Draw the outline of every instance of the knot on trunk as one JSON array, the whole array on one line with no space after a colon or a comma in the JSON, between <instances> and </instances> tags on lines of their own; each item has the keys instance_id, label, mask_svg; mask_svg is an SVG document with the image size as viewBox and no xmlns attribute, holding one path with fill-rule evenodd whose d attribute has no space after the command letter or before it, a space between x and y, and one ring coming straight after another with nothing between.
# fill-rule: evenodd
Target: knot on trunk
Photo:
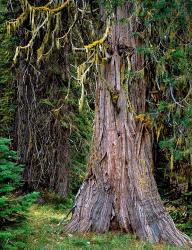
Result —
<instances>
[{"instance_id":1,"label":"knot on trunk","mask_svg":"<svg viewBox=\"0 0 192 250\"><path fill-rule=\"evenodd\" d=\"M134 47L130 47L125 44L118 44L117 47L118 54L121 56L126 55L126 56L130 56L130 57L134 54L135 48Z\"/></svg>"},{"instance_id":2,"label":"knot on trunk","mask_svg":"<svg viewBox=\"0 0 192 250\"><path fill-rule=\"evenodd\" d=\"M117 47L117 51L120 56L124 55L128 56L132 56L134 54L135 48L133 47L131 42L127 40L129 39L128 38L123 36L124 37L120 37L118 41Z\"/></svg>"}]
</instances>

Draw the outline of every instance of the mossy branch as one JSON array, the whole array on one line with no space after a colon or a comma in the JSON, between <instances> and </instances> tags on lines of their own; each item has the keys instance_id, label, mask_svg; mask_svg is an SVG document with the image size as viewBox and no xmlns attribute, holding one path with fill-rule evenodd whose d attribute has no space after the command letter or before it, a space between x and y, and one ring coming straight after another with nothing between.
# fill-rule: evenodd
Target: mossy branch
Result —
<instances>
[{"instance_id":1,"label":"mossy branch","mask_svg":"<svg viewBox=\"0 0 192 250\"><path fill-rule=\"evenodd\" d=\"M16 51L13 59L13 63L16 64L17 60L17 58L19 55L21 50L26 51L27 49L29 53L29 50L31 47L35 38L38 33L38 32L43 25L47 22L48 18L46 18L43 22L37 29L30 40L27 45L23 46L18 46L16 49Z\"/></svg>"},{"instance_id":2,"label":"mossy branch","mask_svg":"<svg viewBox=\"0 0 192 250\"><path fill-rule=\"evenodd\" d=\"M84 46L84 48L89 49L96 47L98 45L104 44L103 43L106 39L109 33L110 27L110 19L107 20L106 28L105 32L102 38L93 42L90 44Z\"/></svg>"},{"instance_id":3,"label":"mossy branch","mask_svg":"<svg viewBox=\"0 0 192 250\"><path fill-rule=\"evenodd\" d=\"M66 6L67 5L69 4L70 0L68 0L65 2L60 6L56 8L52 9L46 6L42 6L36 7L31 6L32 8L32 9L36 10L45 11L55 14L64 9Z\"/></svg>"},{"instance_id":4,"label":"mossy branch","mask_svg":"<svg viewBox=\"0 0 192 250\"><path fill-rule=\"evenodd\" d=\"M55 33L59 31L60 27L60 20L57 20L62 16L58 16L60 11L61 11L69 4L70 0L67 0L62 4L58 7L50 9L47 5L38 7L30 5L30 3L26 0L21 0L21 6L23 10L23 13L15 20L7 22L7 29L8 33L15 30L20 27L23 23L28 17L29 15L29 21L31 25L31 38L27 45L23 46L18 46L16 49L15 55L13 59L13 63L15 64L17 60L17 58L21 51L27 51L27 60L28 60L30 49L32 48L34 41L42 27L47 24L47 28L48 28L40 48L37 51L37 61L39 62L43 55L44 49L49 40L50 36L52 37L52 46L50 50L45 54L49 54L52 49L52 48L55 44ZM54 31L51 34L50 29L50 25L51 21L54 17L56 23ZM42 12L44 21L40 21L40 23L35 23L35 18L36 16L36 20L43 20L38 18L37 18ZM46 16L45 18L44 11L46 12ZM56 20L55 18L56 15Z\"/></svg>"},{"instance_id":5,"label":"mossy branch","mask_svg":"<svg viewBox=\"0 0 192 250\"><path fill-rule=\"evenodd\" d=\"M29 14L29 11L27 10L21 14L18 18L12 21L8 21L7 24L7 33L9 34L13 31L14 31L24 23L24 22L27 18Z\"/></svg>"}]
</instances>

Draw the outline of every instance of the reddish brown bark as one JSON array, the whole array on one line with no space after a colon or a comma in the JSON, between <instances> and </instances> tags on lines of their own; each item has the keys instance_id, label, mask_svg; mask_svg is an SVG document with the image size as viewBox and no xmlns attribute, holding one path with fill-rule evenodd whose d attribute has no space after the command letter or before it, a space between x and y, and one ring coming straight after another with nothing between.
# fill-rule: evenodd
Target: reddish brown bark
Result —
<instances>
[{"instance_id":1,"label":"reddish brown bark","mask_svg":"<svg viewBox=\"0 0 192 250\"><path fill-rule=\"evenodd\" d=\"M148 240L152 242L164 241L173 244L181 246L189 243L189 238L177 230L171 218L165 211L159 195L152 171L153 159L152 160L151 131L144 119L136 119L136 115L146 112L146 94L147 82L144 77L136 77L123 84L120 75L122 67L130 68L134 72L144 69L144 57L136 52L136 47L140 45L139 38L134 38L133 33L138 28L136 18L129 18L127 24L114 24L108 39L112 56L110 61L105 65L101 76L97 85L96 110L95 124L93 142L90 161L90 168L89 173L80 190L76 198L75 209L70 223L66 226L66 230L72 232L82 232L93 231L102 233L112 229L118 229L125 232L131 232L135 234L142 240ZM128 17L131 9L129 4L124 8L118 8L116 12L116 18ZM125 52L129 58L127 64L125 61Z\"/></svg>"}]
</instances>

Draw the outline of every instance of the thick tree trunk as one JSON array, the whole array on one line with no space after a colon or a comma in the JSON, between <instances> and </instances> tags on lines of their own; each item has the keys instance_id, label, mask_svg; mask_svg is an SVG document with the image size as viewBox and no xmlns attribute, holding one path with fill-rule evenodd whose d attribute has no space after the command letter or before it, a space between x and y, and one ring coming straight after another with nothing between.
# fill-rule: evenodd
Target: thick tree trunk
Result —
<instances>
[{"instance_id":1,"label":"thick tree trunk","mask_svg":"<svg viewBox=\"0 0 192 250\"><path fill-rule=\"evenodd\" d=\"M72 232L82 232L93 231L102 233L109 230L117 229L127 232L131 232L135 234L142 240L148 240L152 242L164 241L173 244L181 246L189 243L189 238L177 230L170 216L166 213L161 201L153 175L152 170L153 163L152 156L152 150L149 121L145 116L137 116L146 111L146 104L145 106L147 82L144 77L140 77L136 76L125 83L121 77L121 73L124 67L135 72L142 71L144 67L144 57L136 52L136 47L140 45L139 38L134 38L133 33L138 28L136 19L133 17L129 17L129 23L123 24L118 23L112 26L109 38L110 51L112 55L110 62L104 65L101 75L97 85L96 110L95 126L91 156L89 173L80 190L76 198L75 209L71 220L65 230ZM125 8L118 8L116 12L116 19L127 18L131 10L131 5L127 4ZM125 54L127 58L125 61Z\"/></svg>"},{"instance_id":2,"label":"thick tree trunk","mask_svg":"<svg viewBox=\"0 0 192 250\"><path fill-rule=\"evenodd\" d=\"M69 161L69 145L68 140L70 131L62 126L61 120L68 111L68 107L63 103L64 97L60 90L61 85L54 73L49 70L45 69L41 71L41 75L34 71L35 68L25 65L18 70L17 79L18 87L17 96L17 101L18 105L17 110L17 148L21 163L25 164L24 178L28 187L35 190L48 189L53 190L61 196L66 197L69 185L69 170L66 166ZM53 111L58 107L59 114ZM53 103L56 107L54 109Z\"/></svg>"}]
</instances>

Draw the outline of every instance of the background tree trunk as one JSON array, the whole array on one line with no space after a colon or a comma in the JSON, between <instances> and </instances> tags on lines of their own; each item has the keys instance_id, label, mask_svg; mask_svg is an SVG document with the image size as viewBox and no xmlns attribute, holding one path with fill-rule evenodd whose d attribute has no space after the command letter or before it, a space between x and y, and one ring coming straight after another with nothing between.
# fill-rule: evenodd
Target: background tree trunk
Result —
<instances>
[{"instance_id":1,"label":"background tree trunk","mask_svg":"<svg viewBox=\"0 0 192 250\"><path fill-rule=\"evenodd\" d=\"M64 46L59 53L52 44L56 26L58 19L53 15L52 23L49 27L50 30L46 30L45 25L39 32L39 36L35 39L27 60L25 60L25 53L20 57L19 61L16 65L17 91L17 148L21 163L25 164L24 178L29 187L36 190L47 189L54 191L63 197L67 196L69 183L69 168L65 167L69 164L69 139L70 130L67 126L63 125L66 114L69 110L69 106L65 103L65 98L68 86L67 69L68 62L67 57L69 50L68 46ZM61 15L60 32L65 32L68 28L68 11L64 9ZM35 25L39 26L41 19L45 21L45 18L41 12L34 12ZM33 29L30 18L31 13L24 22L24 26L28 29ZM20 28L20 37L24 37L22 43L26 44L30 38ZM38 61L38 48L42 53L41 60ZM52 51L50 58L45 58L44 54L48 54ZM38 1L34 1L34 6L43 4ZM27 12L23 6L21 1L21 7ZM47 33L52 33L51 38ZM55 4L61 4L62 0ZM46 34L48 38L45 39Z\"/></svg>"},{"instance_id":2,"label":"background tree trunk","mask_svg":"<svg viewBox=\"0 0 192 250\"><path fill-rule=\"evenodd\" d=\"M133 6L130 3L123 7L118 7L115 14L116 22L112 27L108 40L109 50L111 54L111 60L101 67L101 74L97 83L96 112L94 133L89 166L89 173L77 195L74 212L71 220L65 230L72 232L82 232L93 231L102 233L111 229L115 229L134 233L142 240L148 240L152 242L164 241L173 244L181 246L189 243L189 238L177 230L172 220L163 207L152 172L153 163L152 154L150 119L144 114L146 111L146 102L147 78L139 76L138 72L143 72L145 64L143 55L137 53L136 48L141 45L141 41L137 38L133 36L133 32L138 31L139 27L138 23L135 17L131 16ZM124 70L133 71L134 76L124 80L122 76ZM128 23L123 24L118 21L123 18L128 18Z\"/></svg>"},{"instance_id":3,"label":"background tree trunk","mask_svg":"<svg viewBox=\"0 0 192 250\"><path fill-rule=\"evenodd\" d=\"M44 69L44 65L39 71L39 72L29 65L24 65L19 68L17 75L17 101L18 105L17 112L17 131L18 153L20 157L20 162L25 164L24 178L29 188L37 190L45 189L49 189L54 191L64 198L68 194L69 178L69 171L66 166L69 161L69 145L68 140L70 132L68 128L63 127L61 121L67 112L68 107L63 102L65 96L60 90L62 81L59 76L49 69Z\"/></svg>"}]
</instances>

